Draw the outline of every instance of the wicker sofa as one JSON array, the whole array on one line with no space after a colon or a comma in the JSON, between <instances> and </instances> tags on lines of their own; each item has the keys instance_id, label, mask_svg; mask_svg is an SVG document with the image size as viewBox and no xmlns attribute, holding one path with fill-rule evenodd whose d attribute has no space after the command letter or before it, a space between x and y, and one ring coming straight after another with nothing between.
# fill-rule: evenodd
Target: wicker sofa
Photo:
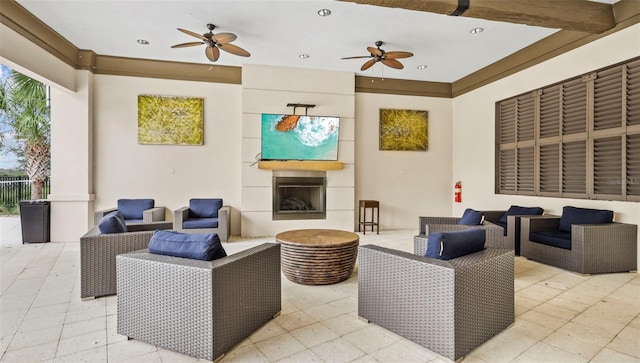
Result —
<instances>
[{"instance_id":1,"label":"wicker sofa","mask_svg":"<svg viewBox=\"0 0 640 363\"><path fill-rule=\"evenodd\" d=\"M358 291L358 315L363 318L417 343L452 360L457 360L503 330L514 322L514 251L507 249L486 248L482 251L445 261L423 257L427 245L419 240L414 245L414 254L372 245L359 246Z\"/></svg>"},{"instance_id":2,"label":"wicker sofa","mask_svg":"<svg viewBox=\"0 0 640 363\"><path fill-rule=\"evenodd\" d=\"M116 294L116 255L146 248L154 231L158 229L172 229L173 222L153 222L155 223L127 225L128 232L108 234L102 234L96 225L80 238L80 246L81 298L85 299Z\"/></svg>"},{"instance_id":3,"label":"wicker sofa","mask_svg":"<svg viewBox=\"0 0 640 363\"><path fill-rule=\"evenodd\" d=\"M568 270L585 274L623 272L637 270L637 225L620 223L594 224L572 224L570 241L571 249L567 249L543 244L530 240L530 233L558 230L561 218L560 216L541 216L539 217L521 217L521 255L529 259Z\"/></svg>"},{"instance_id":4,"label":"wicker sofa","mask_svg":"<svg viewBox=\"0 0 640 363\"><path fill-rule=\"evenodd\" d=\"M130 338L203 359L218 360L229 350L279 313L281 308L280 244L266 243L256 247L212 261L205 261L153 254L145 250L119 255L117 259L118 310L117 315L117 332Z\"/></svg>"}]
</instances>

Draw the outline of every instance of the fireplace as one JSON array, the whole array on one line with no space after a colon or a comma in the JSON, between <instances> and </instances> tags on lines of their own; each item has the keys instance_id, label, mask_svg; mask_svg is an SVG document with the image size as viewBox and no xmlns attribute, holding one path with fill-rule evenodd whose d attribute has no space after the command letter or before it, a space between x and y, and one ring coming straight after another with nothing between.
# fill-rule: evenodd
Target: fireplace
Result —
<instances>
[{"instance_id":1,"label":"fireplace","mask_svg":"<svg viewBox=\"0 0 640 363\"><path fill-rule=\"evenodd\" d=\"M273 176L273 220L289 220L312 219L326 219L326 177L293 177Z\"/></svg>"}]
</instances>

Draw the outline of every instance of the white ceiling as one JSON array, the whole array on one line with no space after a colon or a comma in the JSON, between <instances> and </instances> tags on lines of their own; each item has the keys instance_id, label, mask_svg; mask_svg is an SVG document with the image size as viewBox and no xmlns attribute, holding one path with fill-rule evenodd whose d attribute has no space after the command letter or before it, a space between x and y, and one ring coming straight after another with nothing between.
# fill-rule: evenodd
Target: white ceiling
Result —
<instances>
[{"instance_id":1,"label":"white ceiling","mask_svg":"<svg viewBox=\"0 0 640 363\"><path fill-rule=\"evenodd\" d=\"M173 0L169 1L144 0L138 1L70 0L17 0L18 3L80 49L89 49L102 55L210 64L204 53L205 46L171 49L171 45L199 40L177 30L178 27L200 33L207 33L206 23L214 23L217 27L214 32L233 32L239 37L232 43L251 52L251 57L245 58L223 52L215 64L237 66L244 64L274 65L353 72L366 76L445 82L453 82L557 31L553 29L468 18L334 1L291 0L287 1L249 1L245 0L223 1L216 0L200 1ZM414 53L413 57L399 60L406 66L403 70L395 70L378 63L365 72L360 72L360 67L367 59L340 60L341 57L369 55L365 47L374 45L376 40L382 40L386 51L402 50ZM330 9L333 14L327 17L318 16L317 11L324 8ZM470 29L481 26L485 31L476 35L470 34ZM137 39L149 40L149 45L138 45ZM299 54L309 54L309 59L300 59ZM619 0L596 0L601 2L614 3ZM425 70L416 69L420 65L427 65Z\"/></svg>"}]
</instances>

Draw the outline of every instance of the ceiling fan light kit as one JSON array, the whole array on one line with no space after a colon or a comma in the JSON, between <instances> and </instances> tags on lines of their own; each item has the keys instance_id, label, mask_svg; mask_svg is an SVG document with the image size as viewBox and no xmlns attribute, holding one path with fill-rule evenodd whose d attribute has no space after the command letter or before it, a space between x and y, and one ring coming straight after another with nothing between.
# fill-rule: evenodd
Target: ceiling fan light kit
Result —
<instances>
[{"instance_id":1,"label":"ceiling fan light kit","mask_svg":"<svg viewBox=\"0 0 640 363\"><path fill-rule=\"evenodd\" d=\"M357 56L340 58L344 60L347 59L371 58L364 63L361 68L361 71L364 71L368 69L376 63L379 62L389 67L396 69L402 69L405 67L396 59L412 57L414 53L403 51L391 51L387 52L379 47L383 46L383 41L376 41L375 43L376 47L367 47L367 49L370 54L369 56Z\"/></svg>"},{"instance_id":2,"label":"ceiling fan light kit","mask_svg":"<svg viewBox=\"0 0 640 363\"><path fill-rule=\"evenodd\" d=\"M205 52L206 57L212 62L216 62L219 58L220 54L220 49L224 51L238 56L249 57L251 54L242 48L230 43L237 39L236 35L232 33L220 33L214 34L215 25L210 23L206 25L210 32L202 34L202 35L185 29L177 28L180 31L184 33L200 39L200 41L182 43L174 45L170 48L179 48L195 46L204 44L206 45Z\"/></svg>"}]
</instances>

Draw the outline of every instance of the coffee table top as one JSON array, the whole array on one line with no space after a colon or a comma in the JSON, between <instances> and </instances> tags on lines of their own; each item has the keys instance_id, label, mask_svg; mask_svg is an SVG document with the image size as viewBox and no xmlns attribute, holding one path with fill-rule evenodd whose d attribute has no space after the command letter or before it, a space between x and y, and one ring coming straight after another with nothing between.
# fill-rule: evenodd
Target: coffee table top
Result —
<instances>
[{"instance_id":1,"label":"coffee table top","mask_svg":"<svg viewBox=\"0 0 640 363\"><path fill-rule=\"evenodd\" d=\"M319 246L338 245L356 243L360 240L357 234L348 231L324 229L301 229L282 232L276 235L276 240L285 243L299 245L315 245Z\"/></svg>"}]
</instances>

